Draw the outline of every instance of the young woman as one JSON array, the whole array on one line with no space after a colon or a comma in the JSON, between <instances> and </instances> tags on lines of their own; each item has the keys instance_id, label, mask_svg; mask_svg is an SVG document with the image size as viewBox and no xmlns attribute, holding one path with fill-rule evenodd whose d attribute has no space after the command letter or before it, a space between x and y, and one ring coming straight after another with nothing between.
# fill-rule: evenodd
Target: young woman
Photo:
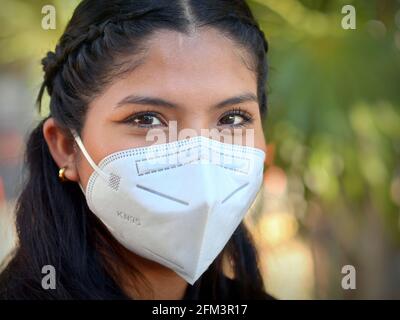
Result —
<instances>
[{"instance_id":1,"label":"young woman","mask_svg":"<svg viewBox=\"0 0 400 320\"><path fill-rule=\"evenodd\" d=\"M33 131L27 144L26 157L29 175L16 209L16 220L19 242L0 278L0 297L9 299L268 299L257 264L257 255L249 234L241 221L253 201L261 183L265 144L261 120L266 113L267 41L244 0L83 0L76 9L54 52L49 52L43 60L44 81L38 96L39 111L44 90L50 94L50 114ZM167 167L148 161L151 152L161 158L180 152L178 146L199 150L217 150L219 154L233 158L233 166L212 166L190 161ZM223 143L202 135L202 129L233 132L238 128L252 133L254 146ZM188 139L170 138L163 142L151 143L147 140L150 129L169 133L173 123L179 132L188 128L199 135ZM43 288L43 266L54 266L56 279L54 288ZM238 169L242 159L254 161L255 167L244 172Z\"/></svg>"}]
</instances>

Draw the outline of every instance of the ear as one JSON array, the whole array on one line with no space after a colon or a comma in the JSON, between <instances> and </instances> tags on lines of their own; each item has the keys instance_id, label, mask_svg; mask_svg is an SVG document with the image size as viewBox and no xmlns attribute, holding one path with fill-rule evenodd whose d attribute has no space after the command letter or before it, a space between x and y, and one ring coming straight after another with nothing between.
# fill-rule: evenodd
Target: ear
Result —
<instances>
[{"instance_id":1,"label":"ear","mask_svg":"<svg viewBox=\"0 0 400 320\"><path fill-rule=\"evenodd\" d=\"M78 172L76 166L76 159L77 155L74 146L74 142L57 124L53 118L48 118L43 125L43 134L46 142L49 148L49 150L54 160L59 168L66 168L65 172L65 176L68 180L78 182L79 178Z\"/></svg>"}]
</instances>

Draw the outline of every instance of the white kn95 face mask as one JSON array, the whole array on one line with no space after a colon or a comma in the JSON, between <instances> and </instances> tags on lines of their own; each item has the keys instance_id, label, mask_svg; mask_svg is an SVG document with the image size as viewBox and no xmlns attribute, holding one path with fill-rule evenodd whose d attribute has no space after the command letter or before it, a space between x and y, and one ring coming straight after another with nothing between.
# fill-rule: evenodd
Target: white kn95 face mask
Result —
<instances>
[{"instance_id":1,"label":"white kn95 face mask","mask_svg":"<svg viewBox=\"0 0 400 320\"><path fill-rule=\"evenodd\" d=\"M189 139L119 151L106 156L97 166L86 150L79 136L73 131L75 139L83 154L94 170L89 179L84 192L89 208L105 225L116 239L125 247L136 254L170 268L192 285L207 269L222 250L238 226L257 195L262 183L265 154L261 149L219 142L202 136L197 136Z\"/></svg>"}]
</instances>

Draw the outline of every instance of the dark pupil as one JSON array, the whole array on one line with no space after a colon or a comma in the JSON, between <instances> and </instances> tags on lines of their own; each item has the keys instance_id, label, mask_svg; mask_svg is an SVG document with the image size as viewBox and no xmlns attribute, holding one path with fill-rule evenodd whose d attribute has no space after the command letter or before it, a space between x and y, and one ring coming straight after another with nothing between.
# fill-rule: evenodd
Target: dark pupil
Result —
<instances>
[{"instance_id":1,"label":"dark pupil","mask_svg":"<svg viewBox=\"0 0 400 320\"><path fill-rule=\"evenodd\" d=\"M226 124L233 124L235 120L235 115L226 115L228 116L224 116L221 120L221 123Z\"/></svg>"},{"instance_id":2,"label":"dark pupil","mask_svg":"<svg viewBox=\"0 0 400 320\"><path fill-rule=\"evenodd\" d=\"M153 116L146 115L142 115L137 117L136 122L139 123L143 125L151 125L153 122Z\"/></svg>"}]
</instances>

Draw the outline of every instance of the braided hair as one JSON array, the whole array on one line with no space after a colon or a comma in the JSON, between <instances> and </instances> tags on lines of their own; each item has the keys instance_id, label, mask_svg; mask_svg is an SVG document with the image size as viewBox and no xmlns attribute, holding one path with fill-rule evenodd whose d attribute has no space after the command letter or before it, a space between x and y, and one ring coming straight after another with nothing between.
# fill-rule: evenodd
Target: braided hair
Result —
<instances>
[{"instance_id":1,"label":"braided hair","mask_svg":"<svg viewBox=\"0 0 400 320\"><path fill-rule=\"evenodd\" d=\"M145 42L156 30L169 30L185 33L196 32L196 28L208 26L221 32L250 54L254 71L257 75L259 105L262 116L268 110L265 88L267 76L267 41L244 0L83 0L76 9L56 47L43 58L44 79L38 94L37 103L40 112L42 99L46 90L50 97L50 115L61 128L74 129L80 134L89 103L117 78L140 64L140 57L146 50ZM16 223L19 242L9 262L0 276L0 296L12 299L102 299L127 298L104 262L104 255L120 264L124 263L123 257L118 253L116 242L101 222L92 214L80 189L75 183L60 184L57 178L58 168L51 155L43 135L44 118L31 133L26 149L27 179L18 201L16 212ZM222 275L222 255L228 255L233 263L235 276L241 283L237 290L240 298L259 297L263 289L263 283L257 264L257 254L245 226L241 223L221 254L197 282L190 297L222 298L227 297L227 281ZM57 290L43 290L41 286L42 266L52 264L57 271ZM133 276L137 273L134 266L129 266Z\"/></svg>"}]
</instances>

